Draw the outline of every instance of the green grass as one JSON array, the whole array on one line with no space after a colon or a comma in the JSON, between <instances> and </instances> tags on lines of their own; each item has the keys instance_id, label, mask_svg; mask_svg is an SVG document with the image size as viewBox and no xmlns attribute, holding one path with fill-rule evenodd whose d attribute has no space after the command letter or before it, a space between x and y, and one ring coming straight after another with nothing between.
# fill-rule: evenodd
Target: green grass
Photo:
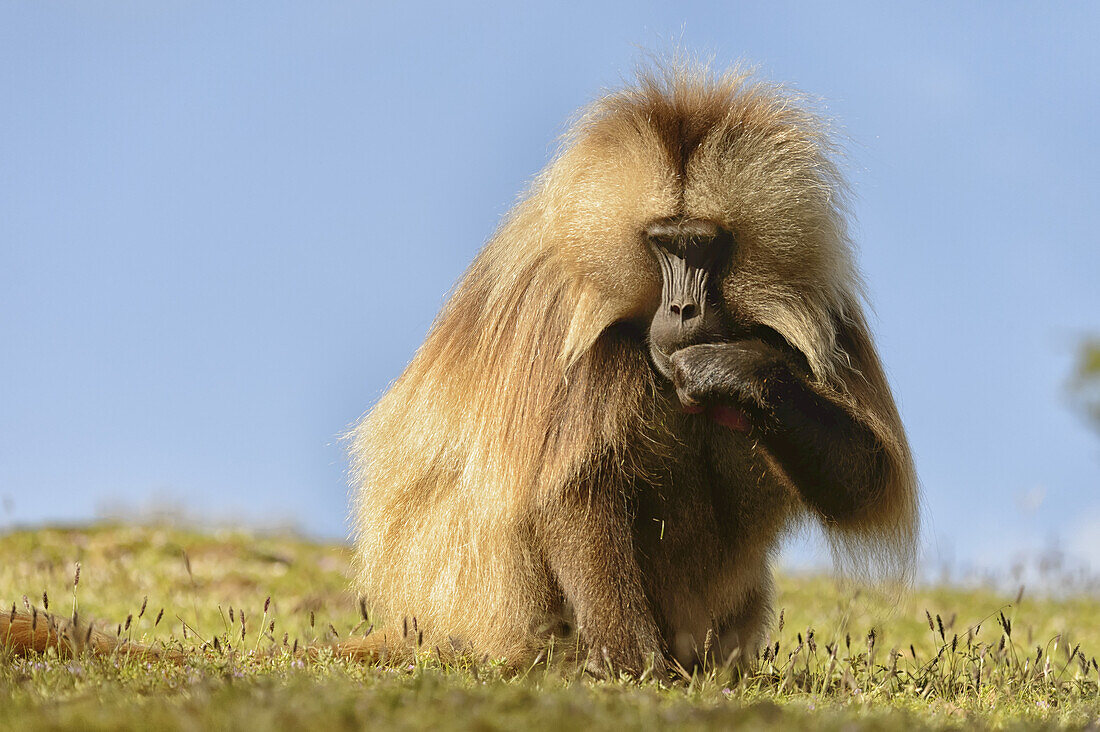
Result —
<instances>
[{"instance_id":1,"label":"green grass","mask_svg":"<svg viewBox=\"0 0 1100 732\"><path fill-rule=\"evenodd\" d=\"M781 576L778 605L783 611L771 633L773 648L738 682L722 667L672 682L592 679L556 665L512 673L491 659L445 666L428 651L414 664L376 665L292 655L289 648L364 632L357 602L346 590L351 554L346 546L313 543L294 536L234 532L204 533L175 528L106 524L83 528L20 530L0 537L0 601L22 608L25 603L68 617L76 604L81 617L98 618L97 627L140 642L184 645L192 659L183 666L125 656L61 659L54 654L23 659L0 652L0 729L120 729L358 728L372 724L396 728L561 729L600 725L617 729L809 727L817 728L1074 727L1100 724L1100 694L1094 654L1100 654L1100 599L1081 596L1049 598L946 587L918 587L899 599L840 585L828 577Z\"/></svg>"}]
</instances>

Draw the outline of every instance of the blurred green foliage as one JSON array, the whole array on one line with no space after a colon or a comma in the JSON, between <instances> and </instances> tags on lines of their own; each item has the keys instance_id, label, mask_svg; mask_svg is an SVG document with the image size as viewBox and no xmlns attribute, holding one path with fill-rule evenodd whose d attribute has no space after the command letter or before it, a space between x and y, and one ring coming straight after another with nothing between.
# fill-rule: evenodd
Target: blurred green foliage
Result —
<instances>
[{"instance_id":1,"label":"blurred green foliage","mask_svg":"<svg viewBox=\"0 0 1100 732\"><path fill-rule=\"evenodd\" d=\"M1100 337L1094 337L1086 340L1080 345L1076 369L1070 383L1070 389L1074 402L1085 414L1088 419L1096 428L1100 430Z\"/></svg>"}]
</instances>

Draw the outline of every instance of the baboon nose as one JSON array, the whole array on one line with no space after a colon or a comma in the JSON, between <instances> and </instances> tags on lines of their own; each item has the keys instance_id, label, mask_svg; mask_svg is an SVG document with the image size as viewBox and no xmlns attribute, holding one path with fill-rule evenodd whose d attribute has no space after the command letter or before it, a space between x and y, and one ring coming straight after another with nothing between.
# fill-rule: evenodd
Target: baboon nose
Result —
<instances>
[{"instance_id":1,"label":"baboon nose","mask_svg":"<svg viewBox=\"0 0 1100 732\"><path fill-rule=\"evenodd\" d=\"M670 310L679 320L681 325L686 325L699 314L699 308L695 301L675 299L670 304Z\"/></svg>"}]
</instances>

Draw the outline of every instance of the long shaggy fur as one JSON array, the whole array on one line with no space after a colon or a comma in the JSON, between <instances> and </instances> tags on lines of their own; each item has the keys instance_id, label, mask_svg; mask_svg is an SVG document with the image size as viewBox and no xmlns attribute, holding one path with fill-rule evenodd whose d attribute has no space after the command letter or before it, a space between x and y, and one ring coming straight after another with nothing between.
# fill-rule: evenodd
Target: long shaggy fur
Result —
<instances>
[{"instance_id":1,"label":"long shaggy fur","mask_svg":"<svg viewBox=\"0 0 1100 732\"><path fill-rule=\"evenodd\" d=\"M679 215L715 220L737 235L738 251L721 287L725 302L735 319L770 326L807 358L816 386L866 421L887 451L891 473L872 509L848 525L827 524L828 533L857 554L904 566L914 542L917 487L905 435L863 316L860 284L845 226L844 191L826 125L805 110L800 97L736 70L719 76L687 63L642 73L636 84L595 101L570 130L556 159L542 172L465 274L407 369L350 435L354 473L359 570L357 583L389 637L399 637L414 616L430 645L468 644L476 653L522 662L538 651L555 625L558 592L541 553L536 517L541 506L573 485L611 474L638 481L680 449L668 428L659 385L642 347L619 334L620 326L647 319L660 298L660 274L639 233L648 222ZM759 573L784 529L808 513L788 485L745 553L745 577L731 575L730 597L755 592L766 600L771 581Z\"/></svg>"}]
</instances>

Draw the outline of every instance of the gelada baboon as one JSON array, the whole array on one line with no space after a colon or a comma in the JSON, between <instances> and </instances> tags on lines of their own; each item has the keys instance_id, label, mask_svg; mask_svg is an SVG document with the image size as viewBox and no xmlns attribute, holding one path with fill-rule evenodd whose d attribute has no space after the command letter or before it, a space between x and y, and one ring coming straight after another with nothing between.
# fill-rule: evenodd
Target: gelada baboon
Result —
<instances>
[{"instance_id":1,"label":"gelada baboon","mask_svg":"<svg viewBox=\"0 0 1100 732\"><path fill-rule=\"evenodd\" d=\"M635 85L598 99L569 131L559 154L510 213L464 275L412 362L351 435L357 495L359 586L393 638L412 617L430 645L463 642L478 654L529 662L553 635L572 633L595 662L636 671L670 657L685 665L699 662L703 652L750 655L760 644L772 597L771 558L785 529L810 514L850 553L905 560L913 547L917 487L906 437L866 323L842 205L844 191L825 126L790 93L736 71L717 76L703 69L680 67L643 72Z\"/></svg>"},{"instance_id":2,"label":"gelada baboon","mask_svg":"<svg viewBox=\"0 0 1100 732\"><path fill-rule=\"evenodd\" d=\"M410 629L429 648L459 648L518 664L532 661L553 637L568 637L591 668L632 670L752 655L761 640L772 597L771 559L783 532L805 516L814 516L849 554L905 561L914 542L917 487L905 435L865 321L842 206L843 190L825 127L789 93L737 71L718 76L683 65L641 73L635 85L599 99L578 119L559 153L471 265L407 369L350 436L356 487L358 590L368 599L379 625L368 639L337 647L347 654L370 655L403 642ZM0 615L9 645L41 648L54 637L22 615L12 624ZM89 644L112 647L115 640L88 634Z\"/></svg>"}]
</instances>

